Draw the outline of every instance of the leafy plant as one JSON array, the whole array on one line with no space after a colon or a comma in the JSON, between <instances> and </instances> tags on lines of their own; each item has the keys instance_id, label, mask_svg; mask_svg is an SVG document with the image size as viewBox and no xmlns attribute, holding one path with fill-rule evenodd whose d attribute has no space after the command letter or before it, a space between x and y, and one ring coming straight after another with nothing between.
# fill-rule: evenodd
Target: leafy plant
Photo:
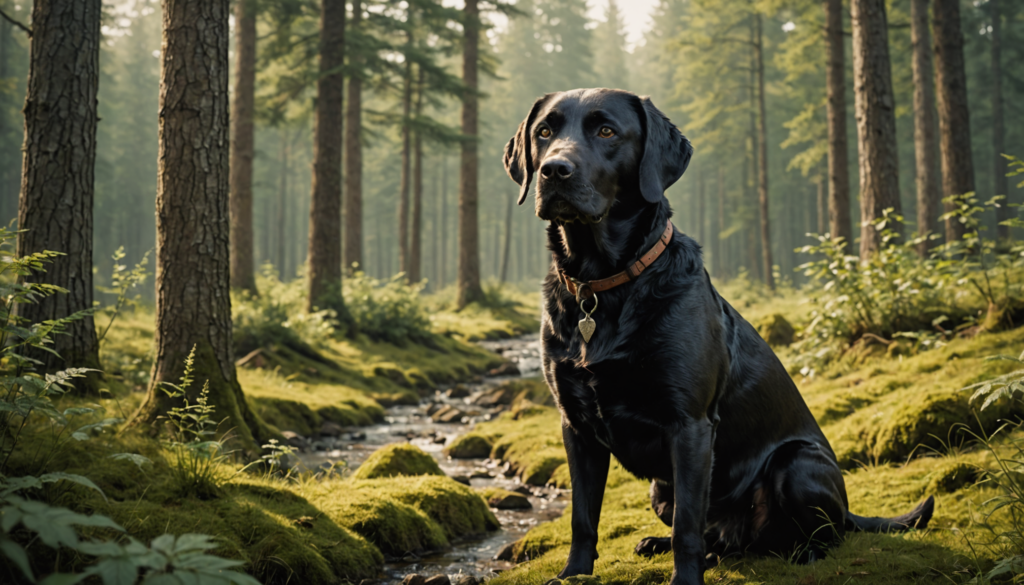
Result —
<instances>
[{"instance_id":1,"label":"leafy plant","mask_svg":"<svg viewBox=\"0 0 1024 585\"><path fill-rule=\"evenodd\" d=\"M182 406L171 407L166 416L171 430L171 437L163 443L172 456L172 475L181 494L205 498L217 495L221 466L227 459L224 441L215 439L218 423L213 418L216 409L209 401L209 381L205 382L196 401L190 403L187 392L194 382L192 375L194 371L195 346L185 360L185 369L179 385L164 381L159 388Z\"/></svg>"},{"instance_id":2,"label":"leafy plant","mask_svg":"<svg viewBox=\"0 0 1024 585\"><path fill-rule=\"evenodd\" d=\"M100 292L116 295L114 304L104 310L109 316L109 320L106 326L98 336L98 343L104 339L124 307L137 305L140 296L129 298L129 292L144 283L148 275L146 268L148 263L149 251L145 253L140 261L130 271L126 265L120 263L126 256L123 245L112 255L113 265L111 279L111 285L107 287L100 287Z\"/></svg>"},{"instance_id":3,"label":"leafy plant","mask_svg":"<svg viewBox=\"0 0 1024 585\"><path fill-rule=\"evenodd\" d=\"M375 279L358 270L344 281L344 295L346 304L359 332L375 340L401 345L410 342L431 343L430 323L419 297L425 283L407 284L403 273L384 281Z\"/></svg>"}]
</instances>

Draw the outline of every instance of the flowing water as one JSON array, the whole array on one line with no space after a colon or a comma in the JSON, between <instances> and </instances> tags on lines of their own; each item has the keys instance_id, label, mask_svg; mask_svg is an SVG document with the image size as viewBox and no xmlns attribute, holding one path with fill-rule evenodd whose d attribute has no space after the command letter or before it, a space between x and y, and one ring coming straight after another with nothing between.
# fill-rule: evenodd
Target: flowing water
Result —
<instances>
[{"instance_id":1,"label":"flowing water","mask_svg":"<svg viewBox=\"0 0 1024 585\"><path fill-rule=\"evenodd\" d=\"M440 390L417 406L401 405L388 408L385 423L354 429L338 437L317 440L298 454L300 466L307 469L322 468L342 463L350 470L357 467L374 451L385 444L408 441L432 455L448 475L467 477L474 488L492 486L513 490L527 491L515 478L503 477L500 463L486 459L448 459L442 452L445 444L472 429L473 425L498 415L504 407L486 408L471 405L474 397L515 376L487 376L465 387L470 396L452 399ZM463 574L485 577L509 568L512 563L494 560L494 556L505 546L519 539L532 527L559 517L568 503L567 493L560 489L531 487L526 494L533 508L522 510L493 510L502 525L501 530L454 542L448 550L416 556L411 554L399 559L389 559L385 565L383 583L399 583L406 574L417 573L427 576L439 574ZM516 365L520 376L536 376L540 369L539 341L537 334L505 340L480 343L487 349L501 355ZM466 413L458 423L435 423L427 413L441 405L451 405Z\"/></svg>"}]
</instances>

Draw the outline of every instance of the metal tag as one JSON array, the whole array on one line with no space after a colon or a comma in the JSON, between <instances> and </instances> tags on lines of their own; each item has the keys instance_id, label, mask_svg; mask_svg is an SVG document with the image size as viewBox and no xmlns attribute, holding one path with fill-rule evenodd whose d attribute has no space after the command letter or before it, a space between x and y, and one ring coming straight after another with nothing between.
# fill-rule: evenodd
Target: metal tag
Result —
<instances>
[{"instance_id":1,"label":"metal tag","mask_svg":"<svg viewBox=\"0 0 1024 585\"><path fill-rule=\"evenodd\" d=\"M578 324L579 329L583 337L585 343L590 340L596 328L596 322L587 314L584 319L580 320Z\"/></svg>"}]
</instances>

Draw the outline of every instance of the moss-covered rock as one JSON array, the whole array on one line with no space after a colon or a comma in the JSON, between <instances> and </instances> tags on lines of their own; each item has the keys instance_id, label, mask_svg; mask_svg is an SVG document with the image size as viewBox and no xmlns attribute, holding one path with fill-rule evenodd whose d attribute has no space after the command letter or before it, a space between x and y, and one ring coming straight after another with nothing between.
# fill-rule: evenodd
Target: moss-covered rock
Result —
<instances>
[{"instance_id":1,"label":"moss-covered rock","mask_svg":"<svg viewBox=\"0 0 1024 585\"><path fill-rule=\"evenodd\" d=\"M445 475L436 462L431 456L415 446L404 443L383 446L371 455L353 474L353 479L371 479L392 477L396 476Z\"/></svg>"},{"instance_id":2,"label":"moss-covered rock","mask_svg":"<svg viewBox=\"0 0 1024 585\"><path fill-rule=\"evenodd\" d=\"M938 467L929 475L930 479L925 492L929 494L944 493L952 493L977 482L980 477L980 471L978 467L962 461L951 460Z\"/></svg>"},{"instance_id":3,"label":"moss-covered rock","mask_svg":"<svg viewBox=\"0 0 1024 585\"><path fill-rule=\"evenodd\" d=\"M533 506L525 495L495 487L486 487L477 490L487 503L489 507L499 509L529 509Z\"/></svg>"},{"instance_id":4,"label":"moss-covered rock","mask_svg":"<svg viewBox=\"0 0 1024 585\"><path fill-rule=\"evenodd\" d=\"M775 313L762 318L756 323L755 327L762 338L772 346L787 346L793 343L795 334L795 330L788 320L781 314Z\"/></svg>"},{"instance_id":5,"label":"moss-covered rock","mask_svg":"<svg viewBox=\"0 0 1024 585\"><path fill-rule=\"evenodd\" d=\"M569 467L567 463L566 463L556 468L551 475L548 481L548 485L562 489L571 489L571 484Z\"/></svg>"},{"instance_id":6,"label":"moss-covered rock","mask_svg":"<svg viewBox=\"0 0 1024 585\"><path fill-rule=\"evenodd\" d=\"M444 449L444 453L448 456L457 459L485 458L490 455L492 448L492 438L476 432L471 432L458 437L453 441Z\"/></svg>"}]
</instances>

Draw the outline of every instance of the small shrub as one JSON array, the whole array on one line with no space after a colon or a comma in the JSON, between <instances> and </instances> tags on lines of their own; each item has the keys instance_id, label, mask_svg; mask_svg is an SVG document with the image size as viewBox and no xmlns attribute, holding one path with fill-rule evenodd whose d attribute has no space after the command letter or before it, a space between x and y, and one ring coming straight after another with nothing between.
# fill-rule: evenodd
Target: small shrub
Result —
<instances>
[{"instance_id":1,"label":"small shrub","mask_svg":"<svg viewBox=\"0 0 1024 585\"><path fill-rule=\"evenodd\" d=\"M335 333L338 323L334 311L324 310L310 313L305 310L305 291L301 278L288 283L281 282L272 266L265 265L257 279L258 296L245 292L236 294L232 300L232 311L234 346L236 355L243 356L259 348L270 347L279 344L290 348L302 354L316 354L315 347L322 347Z\"/></svg>"},{"instance_id":2,"label":"small shrub","mask_svg":"<svg viewBox=\"0 0 1024 585\"><path fill-rule=\"evenodd\" d=\"M429 344L433 341L430 332L430 322L420 300L420 293L424 287L424 283L406 284L405 274L399 274L387 281L380 281L358 271L343 281L343 290L346 305L358 331L374 340L400 345L410 341Z\"/></svg>"}]
</instances>

